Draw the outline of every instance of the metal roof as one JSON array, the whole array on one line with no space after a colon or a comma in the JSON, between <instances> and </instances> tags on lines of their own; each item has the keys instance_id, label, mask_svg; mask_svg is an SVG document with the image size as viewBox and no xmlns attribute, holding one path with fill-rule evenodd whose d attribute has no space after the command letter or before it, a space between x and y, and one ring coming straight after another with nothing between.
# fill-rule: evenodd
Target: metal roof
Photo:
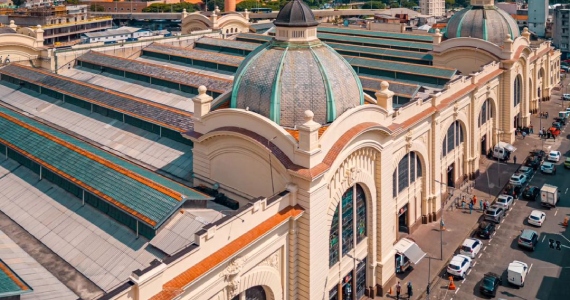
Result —
<instances>
[{"instance_id":1,"label":"metal roof","mask_svg":"<svg viewBox=\"0 0 570 300\"><path fill-rule=\"evenodd\" d=\"M253 42L248 42L246 43L252 44L257 43L262 43L267 42L273 40L273 37L268 35L255 34L251 33L239 33L237 36L238 42L244 42L241 40L255 41ZM258 44L256 45L259 46Z\"/></svg>"},{"instance_id":2,"label":"metal roof","mask_svg":"<svg viewBox=\"0 0 570 300\"><path fill-rule=\"evenodd\" d=\"M396 47L401 48L413 50L416 49L430 51L433 49L433 45L431 44L389 39L385 39L366 37L350 36L337 34L319 33L318 32L317 37L324 41L334 41L342 43L354 44L361 45L371 45L386 48Z\"/></svg>"},{"instance_id":3,"label":"metal roof","mask_svg":"<svg viewBox=\"0 0 570 300\"><path fill-rule=\"evenodd\" d=\"M19 295L30 292L32 291L31 287L14 272L5 262L0 259L0 297L6 297Z\"/></svg>"},{"instance_id":4,"label":"metal roof","mask_svg":"<svg viewBox=\"0 0 570 300\"><path fill-rule=\"evenodd\" d=\"M82 61L97 65L147 76L171 82L178 83L197 88L202 85L206 86L210 92L224 93L232 88L232 82L228 80L206 75L177 69L149 63L107 55L95 51L91 51L77 58L78 61Z\"/></svg>"},{"instance_id":5,"label":"metal roof","mask_svg":"<svg viewBox=\"0 0 570 300\"><path fill-rule=\"evenodd\" d=\"M457 71L452 69L442 68L413 64L402 63L398 62L358 57L350 56L344 56L345 59L353 66L363 67L390 71L398 73L414 74L427 77L432 77L450 79L455 75Z\"/></svg>"},{"instance_id":6,"label":"metal roof","mask_svg":"<svg viewBox=\"0 0 570 300\"><path fill-rule=\"evenodd\" d=\"M33 287L33 292L21 296L21 299L40 300L52 300L56 299L65 300L75 300L79 298L51 273L21 248L11 239L4 232L0 231L0 244L2 248L1 253L3 262L9 265L11 269L23 279L29 286ZM1 165L0 168L0 174L4 177L0 180L0 184L7 181ZM38 200L34 197L32 201ZM6 188L2 191L6 192Z\"/></svg>"},{"instance_id":7,"label":"metal roof","mask_svg":"<svg viewBox=\"0 0 570 300\"><path fill-rule=\"evenodd\" d=\"M381 80L381 79L363 76L359 76L364 90L369 90L378 91L382 88L380 85L382 81L386 81L390 84L389 89L397 95L404 96L411 98L413 98L419 90L421 86L416 84L407 84L395 81Z\"/></svg>"},{"instance_id":8,"label":"metal roof","mask_svg":"<svg viewBox=\"0 0 570 300\"><path fill-rule=\"evenodd\" d=\"M332 33L348 35L357 36L364 36L380 38L384 38L402 40L408 40L412 41L432 43L434 38L430 35L417 35L405 33L388 32L353 29L338 27L329 27L319 26L317 30L318 32L327 33Z\"/></svg>"},{"instance_id":9,"label":"metal roof","mask_svg":"<svg viewBox=\"0 0 570 300\"><path fill-rule=\"evenodd\" d=\"M192 146L180 143L154 133L147 132L143 134L133 126L127 123L119 122L109 117L91 115L89 109L82 109L68 103L52 104L56 101L46 101L45 97L41 97L36 94L20 90L16 91L11 87L0 85L0 101L8 104L29 114L42 119L49 124L53 124L89 140L104 146L111 151L139 161L162 172L167 173L189 181L192 180L193 161L192 156Z\"/></svg>"},{"instance_id":10,"label":"metal roof","mask_svg":"<svg viewBox=\"0 0 570 300\"><path fill-rule=\"evenodd\" d=\"M280 9L278 14L274 23L276 26L287 27L311 27L316 26L320 23L315 19L313 12L306 3L301 0L291 0Z\"/></svg>"},{"instance_id":11,"label":"metal roof","mask_svg":"<svg viewBox=\"0 0 570 300\"><path fill-rule=\"evenodd\" d=\"M243 57L232 55L223 54L215 52L209 51L191 49L165 45L160 43L152 43L152 44L144 48L142 52L153 52L165 54L172 56L175 56L187 58L194 60L209 62L231 66L239 66L242 61L243 61Z\"/></svg>"},{"instance_id":12,"label":"metal roof","mask_svg":"<svg viewBox=\"0 0 570 300\"><path fill-rule=\"evenodd\" d=\"M259 45L255 43L246 42L230 40L220 39L214 38L204 37L197 40L195 44L199 46L201 44L214 46L231 48L235 49L251 51L255 50Z\"/></svg>"},{"instance_id":13,"label":"metal roof","mask_svg":"<svg viewBox=\"0 0 570 300\"><path fill-rule=\"evenodd\" d=\"M176 130L176 131L185 132L193 128L192 114L160 104L128 95L115 92L90 84L76 81L72 79L17 64L12 64L0 69L0 74L4 74L16 78L25 82L29 82L47 88L52 89L66 95L70 96L114 110L155 124Z\"/></svg>"},{"instance_id":14,"label":"metal roof","mask_svg":"<svg viewBox=\"0 0 570 300\"><path fill-rule=\"evenodd\" d=\"M97 148L4 108L0 108L0 127L6 129L0 132L0 139L28 154L29 158L49 168L48 165L52 167L51 172L61 172L60 176L69 176L71 180L76 180L93 189L91 192L131 215L155 228L161 225L183 202L185 198L197 200L209 200L210 198L199 192L176 183Z\"/></svg>"},{"instance_id":15,"label":"metal roof","mask_svg":"<svg viewBox=\"0 0 570 300\"><path fill-rule=\"evenodd\" d=\"M146 29L131 27L124 26L116 29L109 29L104 31L84 33L83 35L84 35L90 38L97 37L103 37L119 35L130 34L140 31L149 31Z\"/></svg>"},{"instance_id":16,"label":"metal roof","mask_svg":"<svg viewBox=\"0 0 570 300\"><path fill-rule=\"evenodd\" d=\"M425 52L410 51L382 48L362 46L346 44L330 42L325 43L337 51L343 51L350 52L371 54L380 56L391 57L397 57L415 60L433 61L432 55Z\"/></svg>"}]
</instances>

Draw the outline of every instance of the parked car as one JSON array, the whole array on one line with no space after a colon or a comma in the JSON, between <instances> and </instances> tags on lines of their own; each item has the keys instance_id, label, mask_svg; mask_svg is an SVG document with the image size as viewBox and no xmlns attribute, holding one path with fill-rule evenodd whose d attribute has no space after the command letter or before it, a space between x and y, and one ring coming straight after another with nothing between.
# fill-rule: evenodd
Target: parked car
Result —
<instances>
[{"instance_id":1,"label":"parked car","mask_svg":"<svg viewBox=\"0 0 570 300\"><path fill-rule=\"evenodd\" d=\"M470 268L472 259L468 256L459 254L460 255L455 255L451 260L447 268L447 273L450 275L464 279L467 271Z\"/></svg>"},{"instance_id":2,"label":"parked car","mask_svg":"<svg viewBox=\"0 0 570 300\"><path fill-rule=\"evenodd\" d=\"M516 199L518 199L520 194L521 194L522 186L513 185L509 183L509 184L506 185L503 191L504 196L505 195L509 195L515 198Z\"/></svg>"},{"instance_id":3,"label":"parked car","mask_svg":"<svg viewBox=\"0 0 570 300\"><path fill-rule=\"evenodd\" d=\"M534 172L533 168L526 166L521 166L518 172L527 176L527 178L530 178Z\"/></svg>"},{"instance_id":4,"label":"parked car","mask_svg":"<svg viewBox=\"0 0 570 300\"><path fill-rule=\"evenodd\" d=\"M506 210L510 210L509 209L512 205L514 201L514 199L512 196L506 195L499 195L495 203L495 205L502 207Z\"/></svg>"},{"instance_id":5,"label":"parked car","mask_svg":"<svg viewBox=\"0 0 570 300\"><path fill-rule=\"evenodd\" d=\"M563 125L563 126L566 125L567 121L567 119L565 118L556 117L554 118L555 122L557 122Z\"/></svg>"},{"instance_id":6,"label":"parked car","mask_svg":"<svg viewBox=\"0 0 570 300\"><path fill-rule=\"evenodd\" d=\"M545 220L546 215L543 211L537 210L533 210L529 216L528 219L528 223L536 226L541 227Z\"/></svg>"},{"instance_id":7,"label":"parked car","mask_svg":"<svg viewBox=\"0 0 570 300\"><path fill-rule=\"evenodd\" d=\"M523 190L522 197L523 199L530 200L536 200L538 197L541 189L535 186L528 186Z\"/></svg>"},{"instance_id":8,"label":"parked car","mask_svg":"<svg viewBox=\"0 0 570 300\"><path fill-rule=\"evenodd\" d=\"M538 244L538 234L536 231L528 229L524 229L519 237L518 242L519 247L522 247L530 249L534 252L537 242Z\"/></svg>"},{"instance_id":9,"label":"parked car","mask_svg":"<svg viewBox=\"0 0 570 300\"><path fill-rule=\"evenodd\" d=\"M510 184L516 186L520 186L524 185L528 181L528 177L525 175L521 173L517 173L512 175L509 181Z\"/></svg>"},{"instance_id":10,"label":"parked car","mask_svg":"<svg viewBox=\"0 0 570 300\"><path fill-rule=\"evenodd\" d=\"M493 233L496 229L496 225L494 223L485 221L481 221L476 232L477 236L488 239L489 238L490 238Z\"/></svg>"},{"instance_id":11,"label":"parked car","mask_svg":"<svg viewBox=\"0 0 570 300\"><path fill-rule=\"evenodd\" d=\"M536 170L538 169L542 161L542 159L538 156L528 156L526 160L524 164L524 165L533 169Z\"/></svg>"},{"instance_id":12,"label":"parked car","mask_svg":"<svg viewBox=\"0 0 570 300\"><path fill-rule=\"evenodd\" d=\"M502 207L495 205L493 205L488 208L487 208L485 212L484 219L485 220L491 221L496 223L500 223L501 219L504 217L505 211Z\"/></svg>"},{"instance_id":13,"label":"parked car","mask_svg":"<svg viewBox=\"0 0 570 300\"><path fill-rule=\"evenodd\" d=\"M548 160L554 162L558 162L560 159L561 155L560 151L550 151L548 155Z\"/></svg>"},{"instance_id":14,"label":"parked car","mask_svg":"<svg viewBox=\"0 0 570 300\"><path fill-rule=\"evenodd\" d=\"M530 150L530 155L535 156L537 156L541 159L539 160L544 160L544 159L546 155L545 151L544 151L540 149L535 149L531 151Z\"/></svg>"},{"instance_id":15,"label":"parked car","mask_svg":"<svg viewBox=\"0 0 570 300\"><path fill-rule=\"evenodd\" d=\"M468 256L473 259L474 259L481 249L483 244L479 239L472 238L469 238L465 239L460 249L460 254L462 254Z\"/></svg>"},{"instance_id":16,"label":"parked car","mask_svg":"<svg viewBox=\"0 0 570 300\"><path fill-rule=\"evenodd\" d=\"M561 130L562 126L562 124L558 122L553 122L552 125L552 127L556 128L557 130Z\"/></svg>"},{"instance_id":17,"label":"parked car","mask_svg":"<svg viewBox=\"0 0 570 300\"><path fill-rule=\"evenodd\" d=\"M565 160L564 164L564 168L570 168L570 157L567 157Z\"/></svg>"},{"instance_id":18,"label":"parked car","mask_svg":"<svg viewBox=\"0 0 570 300\"><path fill-rule=\"evenodd\" d=\"M485 274L479 286L480 293L487 296L491 297L495 297L498 289L498 286L502 285L502 280L500 276L495 273L490 272Z\"/></svg>"},{"instance_id":19,"label":"parked car","mask_svg":"<svg viewBox=\"0 0 570 300\"><path fill-rule=\"evenodd\" d=\"M547 174L556 174L556 166L551 162L544 162L541 167L541 172Z\"/></svg>"}]
</instances>

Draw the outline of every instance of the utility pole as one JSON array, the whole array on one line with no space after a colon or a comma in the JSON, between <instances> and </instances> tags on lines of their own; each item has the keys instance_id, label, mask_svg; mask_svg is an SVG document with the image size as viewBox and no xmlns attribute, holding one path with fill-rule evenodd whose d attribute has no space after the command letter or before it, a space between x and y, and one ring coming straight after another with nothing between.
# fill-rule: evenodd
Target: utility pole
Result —
<instances>
[{"instance_id":1,"label":"utility pole","mask_svg":"<svg viewBox=\"0 0 570 300\"><path fill-rule=\"evenodd\" d=\"M441 211L440 230L440 256L443 261L443 241L444 221L444 206L443 191L443 187L444 183L440 181L436 180L433 180L437 183L440 183L440 191Z\"/></svg>"}]
</instances>

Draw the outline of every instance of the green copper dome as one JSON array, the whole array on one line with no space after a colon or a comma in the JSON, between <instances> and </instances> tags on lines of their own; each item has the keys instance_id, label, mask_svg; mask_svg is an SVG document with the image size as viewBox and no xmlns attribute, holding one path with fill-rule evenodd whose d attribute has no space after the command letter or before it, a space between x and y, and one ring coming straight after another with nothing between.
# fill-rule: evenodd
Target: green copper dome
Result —
<instances>
[{"instance_id":1,"label":"green copper dome","mask_svg":"<svg viewBox=\"0 0 570 300\"><path fill-rule=\"evenodd\" d=\"M304 112L310 109L314 114L314 121L323 124L332 122L345 111L355 106L363 104L363 91L359 78L347 61L334 50L319 40L314 40L310 42L282 42L274 39L258 48L247 57L236 72L231 100L231 108L248 109L264 116L284 127L293 128L304 123Z\"/></svg>"}]
</instances>

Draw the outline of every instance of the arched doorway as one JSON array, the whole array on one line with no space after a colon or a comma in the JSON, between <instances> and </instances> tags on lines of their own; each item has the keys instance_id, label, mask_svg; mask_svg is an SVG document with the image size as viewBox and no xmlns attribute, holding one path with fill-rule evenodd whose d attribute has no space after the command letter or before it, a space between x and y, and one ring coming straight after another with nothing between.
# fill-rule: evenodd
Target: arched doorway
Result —
<instances>
[{"instance_id":1,"label":"arched doorway","mask_svg":"<svg viewBox=\"0 0 570 300\"><path fill-rule=\"evenodd\" d=\"M486 99L482 105L480 111L478 119L478 126L480 129L480 140L481 146L480 144L481 155L487 155L487 153L492 146L491 143L491 139L492 123L491 119L493 118L493 109L492 104L490 99Z\"/></svg>"},{"instance_id":2,"label":"arched doorway","mask_svg":"<svg viewBox=\"0 0 570 300\"><path fill-rule=\"evenodd\" d=\"M517 75L514 81L513 88L513 107L515 108L520 105L521 101L522 101L523 91L523 86L522 77L519 73L519 75ZM514 128L517 128L521 126L521 120L520 116L521 112L519 111L514 117L513 122Z\"/></svg>"},{"instance_id":3,"label":"arched doorway","mask_svg":"<svg viewBox=\"0 0 570 300\"><path fill-rule=\"evenodd\" d=\"M444 158L444 162L447 167L445 171L446 177L441 179L446 181L448 187L456 187L456 182L459 178L461 174L460 173L458 166L461 165L461 161L457 161L449 162L445 159L451 153L458 150L460 145L464 142L464 131L459 121L456 120L450 125L444 138L442 142L442 157Z\"/></svg>"},{"instance_id":4,"label":"arched doorway","mask_svg":"<svg viewBox=\"0 0 570 300\"><path fill-rule=\"evenodd\" d=\"M359 184L356 184L346 190L335 210L331 224L329 236L329 267L333 267L345 260L352 262L355 268L347 273L343 274L341 280L333 288L329 290L329 299L333 300L342 299L359 299L364 295L366 287L366 257L361 258L355 257L355 249L365 242L367 234L367 217L366 198L364 190Z\"/></svg>"},{"instance_id":5,"label":"arched doorway","mask_svg":"<svg viewBox=\"0 0 570 300\"><path fill-rule=\"evenodd\" d=\"M235 296L232 300L266 300L267 296L265 290L262 286L255 286L250 288L249 288L244 292L243 292L239 295Z\"/></svg>"},{"instance_id":6,"label":"arched doorway","mask_svg":"<svg viewBox=\"0 0 570 300\"><path fill-rule=\"evenodd\" d=\"M410 186L413 186L423 175L421 162L419 155L413 151L404 156L399 162L393 173L393 196L395 199L399 195L406 192ZM410 219L415 217L411 213L412 207L417 215L414 203L405 203L403 206L397 207L398 211L398 230L400 234L409 234L410 223ZM408 199L414 199L416 195L408 195ZM422 198L420 194L418 198Z\"/></svg>"}]
</instances>

